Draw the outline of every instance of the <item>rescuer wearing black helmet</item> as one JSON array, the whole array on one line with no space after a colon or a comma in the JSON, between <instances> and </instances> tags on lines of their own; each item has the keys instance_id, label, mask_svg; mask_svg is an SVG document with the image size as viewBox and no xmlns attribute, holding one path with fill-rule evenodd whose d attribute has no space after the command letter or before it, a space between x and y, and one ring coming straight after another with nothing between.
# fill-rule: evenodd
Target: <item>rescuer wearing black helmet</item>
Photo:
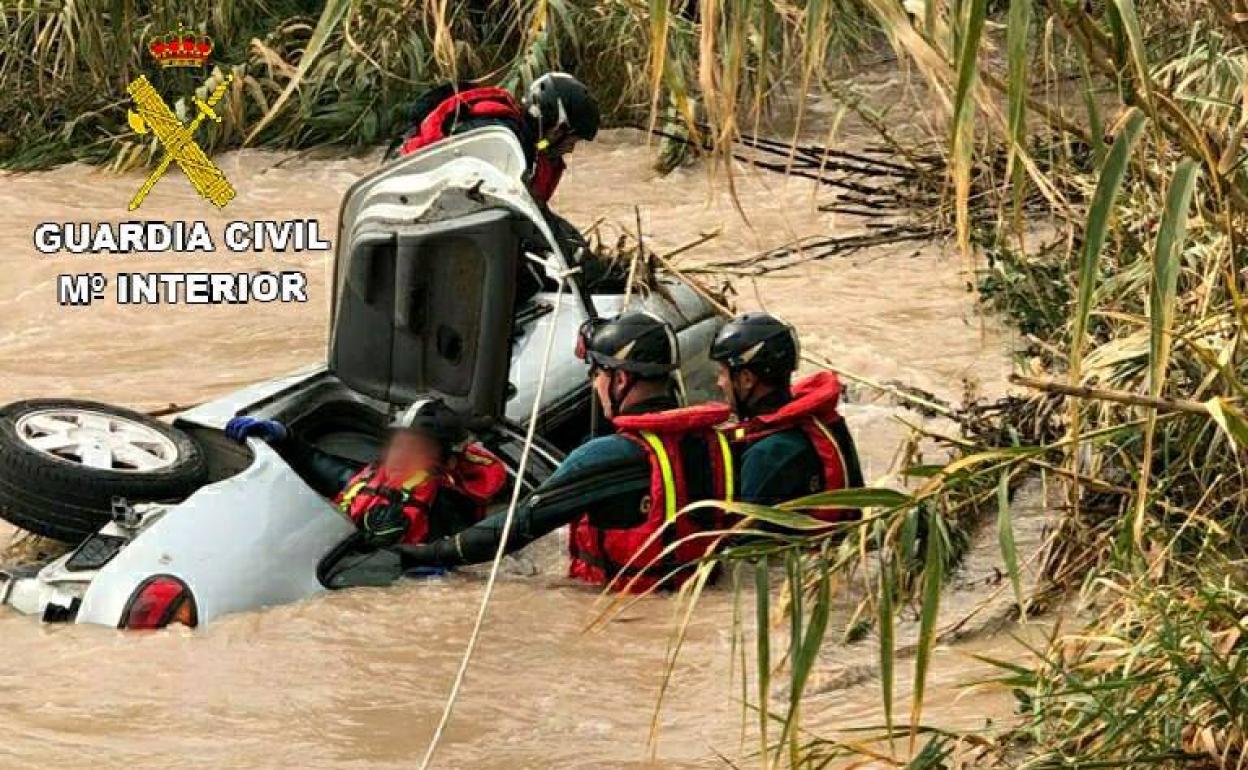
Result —
<instances>
[{"instance_id":1,"label":"rescuer wearing black helmet","mask_svg":"<svg viewBox=\"0 0 1248 770\"><path fill-rule=\"evenodd\" d=\"M820 372L794 383L792 379L800 358L800 344L794 327L768 313L754 312L738 316L723 327L712 344L709 357L719 364L718 383L737 420L725 429L739 458L739 492L741 500L763 504L775 504L823 491L862 486L862 477L852 436L837 409L842 386L834 372ZM833 522L857 517L858 511L830 508L814 511L817 517Z\"/></svg>"},{"instance_id":2,"label":"rescuer wearing black helmet","mask_svg":"<svg viewBox=\"0 0 1248 770\"><path fill-rule=\"evenodd\" d=\"M730 444L714 427L727 419L730 411L722 404L680 408L675 378L680 365L679 346L672 327L653 315L632 311L612 320L588 320L577 335L577 354L589 367L590 385L617 433L590 440L569 454L553 475L518 506L506 550L511 552L564 525L570 525L570 576L598 585L613 583L621 589L644 590L660 585L677 586L690 575L690 566L706 553L712 538L689 537L720 527L719 513L676 515L689 501L729 497L732 485ZM505 513L500 513L457 535L427 544L397 547L405 568L448 567L492 560L501 539Z\"/></svg>"},{"instance_id":3,"label":"rescuer wearing black helmet","mask_svg":"<svg viewBox=\"0 0 1248 770\"><path fill-rule=\"evenodd\" d=\"M593 141L598 133L600 118L598 105L586 87L573 76L562 72L552 72L539 77L530 86L523 105L530 130L535 137L538 157L529 181L529 188L541 202L547 203L553 195L566 168L565 156L571 154L579 141Z\"/></svg>"},{"instance_id":4,"label":"rescuer wearing black helmet","mask_svg":"<svg viewBox=\"0 0 1248 770\"><path fill-rule=\"evenodd\" d=\"M572 152L578 141L591 141L596 137L600 122L599 108L588 89L572 75L561 72L543 74L531 84L523 99L518 101L507 89L470 82L441 84L422 95L414 105L409 129L400 142L399 155L406 156L453 135L492 125L507 127L516 135L525 153L528 166L528 187L534 199L543 206L548 205L566 167L564 156Z\"/></svg>"},{"instance_id":5,"label":"rescuer wearing black helmet","mask_svg":"<svg viewBox=\"0 0 1248 770\"><path fill-rule=\"evenodd\" d=\"M578 332L577 355L590 365L591 388L601 404L606 418L612 419L623 413L625 402L636 412L637 406L658 400L660 410L675 405L673 374L679 369L680 361L678 341L670 325L646 313L634 312L623 315L612 321L593 319L585 323Z\"/></svg>"},{"instance_id":6,"label":"rescuer wearing black helmet","mask_svg":"<svg viewBox=\"0 0 1248 770\"><path fill-rule=\"evenodd\" d=\"M777 405L788 398L793 372L797 369L800 352L800 344L795 329L784 321L764 313L746 313L725 324L715 338L709 353L711 360L720 364L719 385L737 417L746 418L756 415L756 408L766 411L769 405Z\"/></svg>"},{"instance_id":7,"label":"rescuer wearing black helmet","mask_svg":"<svg viewBox=\"0 0 1248 770\"><path fill-rule=\"evenodd\" d=\"M531 197L539 206L561 251L569 261L576 261L580 252L588 252L588 244L579 229L550 209L550 202L566 168L565 156L572 152L578 141L592 141L598 132L601 117L597 104L586 87L573 76L562 72L553 72L537 77L520 100L505 88L472 82L445 83L426 92L414 103L409 130L397 141L399 156L410 155L451 136L490 126L505 127L515 135L525 155L525 182ZM517 260L517 307L521 307L548 283L545 272L536 268L528 259ZM545 244L539 243L525 248L534 252L544 250Z\"/></svg>"}]
</instances>

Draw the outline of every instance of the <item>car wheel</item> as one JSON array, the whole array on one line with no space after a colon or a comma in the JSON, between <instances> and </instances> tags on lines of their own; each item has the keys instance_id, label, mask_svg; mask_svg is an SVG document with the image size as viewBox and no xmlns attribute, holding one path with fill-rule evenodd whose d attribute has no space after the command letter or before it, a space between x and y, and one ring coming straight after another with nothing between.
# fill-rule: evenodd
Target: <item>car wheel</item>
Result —
<instances>
[{"instance_id":1,"label":"car wheel","mask_svg":"<svg viewBox=\"0 0 1248 770\"><path fill-rule=\"evenodd\" d=\"M125 498L131 502L177 501L186 497L206 481L207 461L199 446L185 433L138 412L89 401L57 399L19 401L0 409L0 518L39 535L73 543L92 535L111 519L114 498Z\"/></svg>"}]
</instances>

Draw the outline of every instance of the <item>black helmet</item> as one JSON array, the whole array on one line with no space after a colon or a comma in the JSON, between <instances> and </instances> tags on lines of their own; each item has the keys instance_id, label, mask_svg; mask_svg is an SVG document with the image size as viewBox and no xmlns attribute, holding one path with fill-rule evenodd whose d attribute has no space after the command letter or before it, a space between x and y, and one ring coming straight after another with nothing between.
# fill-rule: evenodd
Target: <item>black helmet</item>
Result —
<instances>
[{"instance_id":1,"label":"black helmet","mask_svg":"<svg viewBox=\"0 0 1248 770\"><path fill-rule=\"evenodd\" d=\"M628 312L614 319L591 319L582 326L578 337L577 356L601 369L631 372L645 378L654 378L673 373L679 366L679 349L676 336L671 326L655 316L644 312Z\"/></svg>"},{"instance_id":2,"label":"black helmet","mask_svg":"<svg viewBox=\"0 0 1248 770\"><path fill-rule=\"evenodd\" d=\"M394 418L389 427L393 430L411 431L432 437L442 443L448 451L458 451L470 440L469 421L457 413L438 398L425 398L416 401Z\"/></svg>"},{"instance_id":3,"label":"black helmet","mask_svg":"<svg viewBox=\"0 0 1248 770\"><path fill-rule=\"evenodd\" d=\"M583 140L592 141L598 132L600 117L598 106L586 87L571 75L559 71L542 75L531 84L525 99L525 107L528 114L537 122L539 135L546 135L559 128L566 126L572 134Z\"/></svg>"},{"instance_id":4,"label":"black helmet","mask_svg":"<svg viewBox=\"0 0 1248 770\"><path fill-rule=\"evenodd\" d=\"M724 325L713 342L709 354L711 360L721 363L733 370L747 368L764 378L773 378L790 373L797 368L800 351L799 341L795 329L787 323L766 313L754 312L741 315Z\"/></svg>"}]
</instances>

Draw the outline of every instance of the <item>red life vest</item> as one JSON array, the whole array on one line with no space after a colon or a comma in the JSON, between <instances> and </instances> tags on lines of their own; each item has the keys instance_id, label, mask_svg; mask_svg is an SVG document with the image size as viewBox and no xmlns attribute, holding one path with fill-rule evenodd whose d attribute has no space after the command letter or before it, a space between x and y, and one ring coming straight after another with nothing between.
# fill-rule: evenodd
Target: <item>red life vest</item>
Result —
<instances>
[{"instance_id":1,"label":"red life vest","mask_svg":"<svg viewBox=\"0 0 1248 770\"><path fill-rule=\"evenodd\" d=\"M544 151L539 151L536 157L533 170L528 185L531 195L542 204L547 204L553 196L566 168L566 164L562 157L549 155Z\"/></svg>"},{"instance_id":2,"label":"red life vest","mask_svg":"<svg viewBox=\"0 0 1248 770\"><path fill-rule=\"evenodd\" d=\"M401 505L403 513L409 522L408 529L400 542L404 544L419 544L428 536L429 526L428 514L441 485L441 476L420 471L405 479L393 479L382 467L371 463L354 476L335 501L341 510L348 515L359 525L367 512L375 506Z\"/></svg>"},{"instance_id":3,"label":"red life vest","mask_svg":"<svg viewBox=\"0 0 1248 770\"><path fill-rule=\"evenodd\" d=\"M686 461L681 448L682 440L692 435L706 440L714 487L714 499L733 498L732 457L728 441L713 428L728 419L729 409L722 404L708 404L641 415L620 416L612 420L623 436L645 449L651 468L650 492L642 500L643 522L628 529L605 529L594 526L588 513L572 524L570 535L570 576L602 586L617 578L616 588L643 593L667 579L664 587L677 587L692 575L692 570L673 571L696 562L711 550L714 538L698 539L683 544L660 559L664 548L688 536L707 529L706 523L691 515L676 516L691 501L686 479ZM716 530L723 516L714 516Z\"/></svg>"},{"instance_id":4,"label":"red life vest","mask_svg":"<svg viewBox=\"0 0 1248 770\"><path fill-rule=\"evenodd\" d=\"M814 447L823 469L823 489L811 492L845 489L849 484L849 465L845 454L830 427L843 419L836 409L842 389L839 379L833 372L819 372L795 383L792 388L793 400L775 412L751 418L726 429L734 443L750 444L775 433L797 427L801 429ZM830 522L851 521L861 517L861 511L854 509L824 508L811 511L818 519Z\"/></svg>"},{"instance_id":5,"label":"red life vest","mask_svg":"<svg viewBox=\"0 0 1248 770\"><path fill-rule=\"evenodd\" d=\"M456 455L457 461L449 471L438 475L420 471L405 479L395 480L376 464L368 465L351 479L335 501L339 508L358 524L373 506L400 503L410 526L400 543L417 544L425 542L429 532L429 512L440 490L444 488L455 490L469 499L475 507L474 515L478 520L484 515L485 507L505 485L507 478L506 469L498 458L482 446L474 444L466 447Z\"/></svg>"},{"instance_id":6,"label":"red life vest","mask_svg":"<svg viewBox=\"0 0 1248 770\"><path fill-rule=\"evenodd\" d=\"M518 132L524 121L524 114L511 93L503 88L482 86L453 92L421 119L415 131L406 137L399 150L399 156L405 156L452 135L458 122L473 119L494 119ZM542 204L548 203L558 185L566 165L561 158L539 151L532 157L533 148L529 147L524 151L533 163L528 184L531 195ZM527 141L524 135L517 135L522 143Z\"/></svg>"},{"instance_id":7,"label":"red life vest","mask_svg":"<svg viewBox=\"0 0 1248 770\"><path fill-rule=\"evenodd\" d=\"M457 464L446 474L450 487L460 492L472 501L478 508L477 517L481 518L484 513L485 507L505 486L507 479L507 470L499 458L478 444L473 444L464 448L457 456Z\"/></svg>"},{"instance_id":8,"label":"red life vest","mask_svg":"<svg viewBox=\"0 0 1248 770\"><path fill-rule=\"evenodd\" d=\"M406 156L422 148L448 137L453 133L456 122L469 119L495 119L517 123L523 121L523 113L510 92L504 89L495 87L478 87L453 92L421 119L416 131L406 138L399 151L400 156Z\"/></svg>"}]
</instances>

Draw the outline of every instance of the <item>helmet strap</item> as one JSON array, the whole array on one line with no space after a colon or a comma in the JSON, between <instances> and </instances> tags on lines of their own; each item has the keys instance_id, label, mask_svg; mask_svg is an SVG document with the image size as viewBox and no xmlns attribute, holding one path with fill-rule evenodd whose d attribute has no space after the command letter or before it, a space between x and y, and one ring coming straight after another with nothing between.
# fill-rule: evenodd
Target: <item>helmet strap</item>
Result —
<instances>
[{"instance_id":1,"label":"helmet strap","mask_svg":"<svg viewBox=\"0 0 1248 770\"><path fill-rule=\"evenodd\" d=\"M745 394L742 394L737 385L736 376L742 370L738 369L731 373L732 379L732 390L734 403L731 405L739 418L746 419L755 416L753 406L755 401L754 394L757 388L758 382L757 376Z\"/></svg>"},{"instance_id":2,"label":"helmet strap","mask_svg":"<svg viewBox=\"0 0 1248 770\"><path fill-rule=\"evenodd\" d=\"M621 391L617 393L615 388L616 374L626 375L629 373L618 370L611 370L611 382L608 389L608 393L611 399L612 415L616 417L620 416L622 407L631 392L638 382L638 378L634 377L630 377L625 384Z\"/></svg>"},{"instance_id":3,"label":"helmet strap","mask_svg":"<svg viewBox=\"0 0 1248 770\"><path fill-rule=\"evenodd\" d=\"M597 390L591 380L590 389L590 422L589 435L591 439L599 436L599 429L600 407Z\"/></svg>"},{"instance_id":4,"label":"helmet strap","mask_svg":"<svg viewBox=\"0 0 1248 770\"><path fill-rule=\"evenodd\" d=\"M678 404L682 407L688 405L688 390L681 370L678 368L674 370L671 380L675 398Z\"/></svg>"}]
</instances>

